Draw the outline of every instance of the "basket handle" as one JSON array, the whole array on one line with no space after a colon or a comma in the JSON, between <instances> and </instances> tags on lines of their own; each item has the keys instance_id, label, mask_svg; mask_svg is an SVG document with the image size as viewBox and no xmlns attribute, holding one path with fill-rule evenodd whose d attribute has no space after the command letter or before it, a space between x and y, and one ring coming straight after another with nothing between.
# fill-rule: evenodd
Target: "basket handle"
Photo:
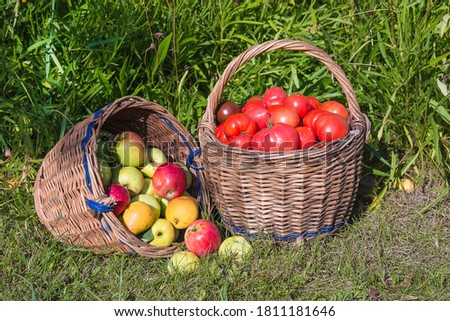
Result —
<instances>
[{"instance_id":1,"label":"basket handle","mask_svg":"<svg viewBox=\"0 0 450 321\"><path fill-rule=\"evenodd\" d=\"M227 66L222 75L214 87L208 98L207 108L200 126L210 127L205 123L214 123L214 113L216 108L220 101L223 90L225 86L236 72L247 62L256 56L262 53L272 51L279 49L302 51L307 54L318 59L328 68L338 81L342 88L346 96L352 120L352 125L357 126L361 126L365 132L365 138L368 139L370 132L370 123L366 115L361 112L352 86L341 67L336 63L333 60L329 55L319 48L307 42L287 39L283 40L273 40L262 43L249 48L238 56Z\"/></svg>"}]
</instances>

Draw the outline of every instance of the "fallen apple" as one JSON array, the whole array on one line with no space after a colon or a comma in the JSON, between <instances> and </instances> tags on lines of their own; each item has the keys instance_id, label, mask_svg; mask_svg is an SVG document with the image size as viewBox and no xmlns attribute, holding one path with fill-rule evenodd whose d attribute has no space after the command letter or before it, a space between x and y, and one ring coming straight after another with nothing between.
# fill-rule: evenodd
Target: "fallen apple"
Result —
<instances>
[{"instance_id":1,"label":"fallen apple","mask_svg":"<svg viewBox=\"0 0 450 321\"><path fill-rule=\"evenodd\" d=\"M231 257L236 259L241 260L253 254L253 249L250 243L242 236L231 236L224 240L220 246L218 252L219 255L223 257Z\"/></svg>"},{"instance_id":2,"label":"fallen apple","mask_svg":"<svg viewBox=\"0 0 450 321\"><path fill-rule=\"evenodd\" d=\"M400 189L407 193L411 193L414 191L415 185L414 187L414 183L411 179L407 178L402 178L400 182Z\"/></svg>"},{"instance_id":3,"label":"fallen apple","mask_svg":"<svg viewBox=\"0 0 450 321\"><path fill-rule=\"evenodd\" d=\"M188 250L192 252L198 256L204 256L215 252L219 249L221 242L221 237L220 232L215 224L208 220L199 219L190 224L186 230L185 235L185 243Z\"/></svg>"},{"instance_id":4,"label":"fallen apple","mask_svg":"<svg viewBox=\"0 0 450 321\"><path fill-rule=\"evenodd\" d=\"M119 216L125 209L129 204L130 202L130 196L128 191L123 186L116 184L111 184L107 186L105 190L107 196L115 198L115 203L113 211L116 216Z\"/></svg>"},{"instance_id":5,"label":"fallen apple","mask_svg":"<svg viewBox=\"0 0 450 321\"><path fill-rule=\"evenodd\" d=\"M170 274L179 273L183 274L192 272L197 269L200 265L200 260L194 253L187 251L181 251L174 254L170 259L168 265L168 270Z\"/></svg>"},{"instance_id":6,"label":"fallen apple","mask_svg":"<svg viewBox=\"0 0 450 321\"><path fill-rule=\"evenodd\" d=\"M186 176L183 169L178 165L172 162L168 162L161 165L156 169L152 179L152 184L155 191L159 196L166 199L171 200L182 195L185 190L187 186L187 181Z\"/></svg>"}]
</instances>

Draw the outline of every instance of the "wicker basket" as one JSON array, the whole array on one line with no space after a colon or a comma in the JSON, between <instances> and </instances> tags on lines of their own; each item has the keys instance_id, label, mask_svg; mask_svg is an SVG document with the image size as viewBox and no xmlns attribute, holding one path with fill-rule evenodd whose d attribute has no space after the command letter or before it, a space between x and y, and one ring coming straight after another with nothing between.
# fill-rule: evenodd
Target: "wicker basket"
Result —
<instances>
[{"instance_id":1,"label":"wicker basket","mask_svg":"<svg viewBox=\"0 0 450 321\"><path fill-rule=\"evenodd\" d=\"M306 42L289 40L277 40L263 43L250 48L238 56L228 65L209 96L207 109L199 126L199 136L209 193L221 215L224 224L231 233L252 237L270 237L283 245L294 244L321 234L335 231L349 220L360 176L363 146L370 133L370 124L366 116L360 111L353 88L341 68L322 50ZM214 113L221 99L222 91L236 71L252 58L260 54L279 49L301 51L318 59L328 68L340 84L346 96L350 115L350 132L345 138L309 149L272 153L234 148L220 142L214 135L216 127Z\"/></svg>"},{"instance_id":2,"label":"wicker basket","mask_svg":"<svg viewBox=\"0 0 450 321\"><path fill-rule=\"evenodd\" d=\"M106 196L98 171L96 153L98 135L101 129L115 134L124 131L133 131L141 135L148 145L155 146L163 150L170 160L185 162L195 177L191 189L192 195L198 199L203 207L209 207L205 178L198 162L194 160L199 152L198 146L194 139L180 123L166 110L157 104L138 97L124 97L98 111L87 119L75 125L54 147L46 156L37 175L34 187L34 196L37 214L44 225L63 243L98 250L109 250L124 253L134 253L149 257L167 257L179 250L179 246L175 245L164 248L158 248L145 243L128 231L115 215L111 211L115 199Z\"/></svg>"}]
</instances>

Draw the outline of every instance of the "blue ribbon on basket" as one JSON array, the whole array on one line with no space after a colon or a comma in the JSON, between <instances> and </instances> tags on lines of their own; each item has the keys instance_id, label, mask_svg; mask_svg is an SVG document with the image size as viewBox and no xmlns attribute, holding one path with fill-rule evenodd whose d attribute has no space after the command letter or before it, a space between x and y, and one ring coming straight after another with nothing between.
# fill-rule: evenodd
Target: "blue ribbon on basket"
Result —
<instances>
[{"instance_id":1,"label":"blue ribbon on basket","mask_svg":"<svg viewBox=\"0 0 450 321\"><path fill-rule=\"evenodd\" d=\"M280 241L289 241L294 240L300 238L314 237L318 235L331 232L335 229L348 222L349 221L345 220L344 221L336 223L332 225L323 228L318 231L314 232L307 232L299 234L300 233L294 233L284 236L280 236L275 234L271 234L267 236ZM251 233L247 232L244 228L236 226L236 225L230 222L225 222L224 220L224 224L229 226L235 230L239 234L247 236L251 238L258 238L262 235L255 233Z\"/></svg>"},{"instance_id":2,"label":"blue ribbon on basket","mask_svg":"<svg viewBox=\"0 0 450 321\"><path fill-rule=\"evenodd\" d=\"M100 109L94 113L94 120L87 125L85 137L81 140L81 147L83 154L83 164L85 172L86 185L91 193L93 194L91 177L88 168L88 162L87 155L86 146L92 136L92 130L97 124L97 120L105 111L105 109ZM87 205L95 212L95 216L97 216L99 212L106 213L104 212L109 212L113 210L113 206L106 205L102 203L87 199L86 200ZM113 104L110 104L105 107L108 108Z\"/></svg>"}]
</instances>

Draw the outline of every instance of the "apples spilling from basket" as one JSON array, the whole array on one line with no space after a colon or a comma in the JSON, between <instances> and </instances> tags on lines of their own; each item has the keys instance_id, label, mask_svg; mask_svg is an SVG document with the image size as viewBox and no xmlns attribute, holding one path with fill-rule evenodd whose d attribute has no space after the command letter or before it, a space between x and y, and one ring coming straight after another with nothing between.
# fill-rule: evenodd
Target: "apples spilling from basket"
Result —
<instances>
[{"instance_id":1,"label":"apples spilling from basket","mask_svg":"<svg viewBox=\"0 0 450 321\"><path fill-rule=\"evenodd\" d=\"M217 107L216 120L218 126L215 132L216 138L225 144L235 147L269 152L280 151L287 151L312 148L319 142L330 142L345 137L350 131L348 122L349 112L345 106L335 101L327 101L321 104L315 97L295 93L288 95L281 87L271 87L264 92L263 96L256 95L249 98L241 108L234 102L230 100L224 101Z\"/></svg>"},{"instance_id":2,"label":"apples spilling from basket","mask_svg":"<svg viewBox=\"0 0 450 321\"><path fill-rule=\"evenodd\" d=\"M130 232L138 236L143 240L157 247L169 246L180 238L180 231L185 229L199 217L199 209L197 200L192 197L188 191L193 178L191 173L183 163L170 162L162 150L156 147L146 147L143 139L135 132L127 131L119 134L114 137L103 132L100 135L97 152L99 169L99 173L107 195L115 198L114 212Z\"/></svg>"},{"instance_id":3,"label":"apples spilling from basket","mask_svg":"<svg viewBox=\"0 0 450 321\"><path fill-rule=\"evenodd\" d=\"M171 162L161 149L154 147L146 147L144 140L136 133L129 131L121 133L115 136L103 131L99 136L97 143L97 154L99 174L107 195L114 198L115 202L113 212L130 232L155 247L166 247L184 239L188 251L178 253L171 259L169 271L182 270L187 271L197 266L199 256L204 256L218 251L223 254L236 253L247 253L252 249L247 241L231 242L235 237L229 238L222 243L220 231L213 222L199 218L199 205L196 199L192 197L188 191L192 183L193 177L191 173L183 163L177 162Z\"/></svg>"}]
</instances>

